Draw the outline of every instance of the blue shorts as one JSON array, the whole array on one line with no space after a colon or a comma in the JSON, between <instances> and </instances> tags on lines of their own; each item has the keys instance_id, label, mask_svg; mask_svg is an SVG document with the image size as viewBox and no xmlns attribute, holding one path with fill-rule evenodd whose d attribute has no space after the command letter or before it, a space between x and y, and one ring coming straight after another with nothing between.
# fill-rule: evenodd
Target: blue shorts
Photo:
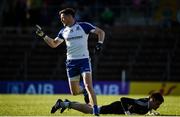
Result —
<instances>
[{"instance_id":1,"label":"blue shorts","mask_svg":"<svg viewBox=\"0 0 180 117\"><path fill-rule=\"evenodd\" d=\"M73 78L73 77L81 75L83 72L91 72L92 71L91 68L91 63L89 58L84 58L84 59L66 60L66 66L67 74L68 78Z\"/></svg>"}]
</instances>

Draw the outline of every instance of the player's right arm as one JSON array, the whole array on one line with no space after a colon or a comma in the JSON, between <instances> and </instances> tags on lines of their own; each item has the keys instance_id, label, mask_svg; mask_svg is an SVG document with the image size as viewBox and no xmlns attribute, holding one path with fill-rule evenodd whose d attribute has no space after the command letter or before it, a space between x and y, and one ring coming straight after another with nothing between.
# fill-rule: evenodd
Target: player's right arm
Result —
<instances>
[{"instance_id":1,"label":"player's right arm","mask_svg":"<svg viewBox=\"0 0 180 117\"><path fill-rule=\"evenodd\" d=\"M63 40L58 38L57 36L55 39L53 39L51 38L46 35L43 39L44 39L44 40L50 47L55 48L63 42Z\"/></svg>"},{"instance_id":2,"label":"player's right arm","mask_svg":"<svg viewBox=\"0 0 180 117\"><path fill-rule=\"evenodd\" d=\"M44 33L42 29L39 25L36 25L36 34L40 37L44 39L44 40L50 47L55 48L63 42L63 39L61 39L58 37L57 37L54 39L51 38Z\"/></svg>"}]
</instances>

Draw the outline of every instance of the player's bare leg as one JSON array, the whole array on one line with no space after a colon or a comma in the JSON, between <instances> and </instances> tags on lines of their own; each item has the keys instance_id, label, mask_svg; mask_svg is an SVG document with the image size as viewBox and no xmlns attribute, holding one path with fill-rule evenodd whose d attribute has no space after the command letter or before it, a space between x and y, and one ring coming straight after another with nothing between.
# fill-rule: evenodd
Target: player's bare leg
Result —
<instances>
[{"instance_id":1,"label":"player's bare leg","mask_svg":"<svg viewBox=\"0 0 180 117\"><path fill-rule=\"evenodd\" d=\"M69 101L71 100L65 99L65 101L61 102L61 106L62 104L61 108L62 108L60 112L62 113L67 109L72 109L88 114L93 114L93 109L91 105L87 104L85 104L73 101L74 102Z\"/></svg>"},{"instance_id":2,"label":"player's bare leg","mask_svg":"<svg viewBox=\"0 0 180 117\"><path fill-rule=\"evenodd\" d=\"M85 72L82 74L83 78L84 85L89 97L89 101L90 101L93 108L93 114L98 115L97 102L96 96L93 88L92 81L92 76L91 72ZM80 76L77 76L70 79L69 77L69 82L70 90L72 95L77 95L83 93L84 93L84 89L81 87L80 86L79 80Z\"/></svg>"},{"instance_id":3,"label":"player's bare leg","mask_svg":"<svg viewBox=\"0 0 180 117\"><path fill-rule=\"evenodd\" d=\"M86 90L85 88L84 90L84 88L80 86L79 79L80 81L80 76L77 76L71 79L69 79L69 85L72 96L73 95L83 94L84 95L84 99L87 105L89 103L89 99L88 94Z\"/></svg>"},{"instance_id":4,"label":"player's bare leg","mask_svg":"<svg viewBox=\"0 0 180 117\"><path fill-rule=\"evenodd\" d=\"M89 96L89 101L90 99L91 104L93 107L93 114L98 115L98 113L97 100L96 95L93 88L92 81L92 76L91 72L85 72L82 74L83 78L84 84Z\"/></svg>"},{"instance_id":5,"label":"player's bare leg","mask_svg":"<svg viewBox=\"0 0 180 117\"><path fill-rule=\"evenodd\" d=\"M84 90L80 87L79 78L80 80L80 76L76 76L72 78L71 77L71 81L69 77L69 84L70 90L72 95L77 95L82 93L83 91Z\"/></svg>"},{"instance_id":6,"label":"player's bare leg","mask_svg":"<svg viewBox=\"0 0 180 117\"><path fill-rule=\"evenodd\" d=\"M89 114L92 114L93 112L92 106L87 104L84 104L76 102L71 102L71 107L69 108L71 108L78 111Z\"/></svg>"}]
</instances>

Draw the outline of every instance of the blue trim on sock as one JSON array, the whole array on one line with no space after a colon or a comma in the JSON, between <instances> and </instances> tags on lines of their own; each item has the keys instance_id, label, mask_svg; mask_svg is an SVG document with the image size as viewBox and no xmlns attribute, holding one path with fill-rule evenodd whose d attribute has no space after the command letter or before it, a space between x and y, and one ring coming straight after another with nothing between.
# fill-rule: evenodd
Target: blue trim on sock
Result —
<instances>
[{"instance_id":1,"label":"blue trim on sock","mask_svg":"<svg viewBox=\"0 0 180 117\"><path fill-rule=\"evenodd\" d=\"M95 104L93 107L93 114L95 115L99 115L98 108L97 104L96 106Z\"/></svg>"}]
</instances>

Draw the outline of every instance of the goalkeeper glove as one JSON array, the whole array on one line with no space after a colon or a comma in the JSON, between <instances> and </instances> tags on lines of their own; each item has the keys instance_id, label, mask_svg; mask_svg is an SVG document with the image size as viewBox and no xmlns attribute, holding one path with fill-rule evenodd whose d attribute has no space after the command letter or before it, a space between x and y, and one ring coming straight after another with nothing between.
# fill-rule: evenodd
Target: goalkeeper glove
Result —
<instances>
[{"instance_id":1,"label":"goalkeeper glove","mask_svg":"<svg viewBox=\"0 0 180 117\"><path fill-rule=\"evenodd\" d=\"M46 35L43 31L41 27L38 25L36 25L36 33L39 37L44 38Z\"/></svg>"},{"instance_id":2,"label":"goalkeeper glove","mask_svg":"<svg viewBox=\"0 0 180 117\"><path fill-rule=\"evenodd\" d=\"M95 55L96 54L100 54L101 50L102 52L103 47L103 43L98 42L96 45L95 49L94 50Z\"/></svg>"},{"instance_id":3,"label":"goalkeeper glove","mask_svg":"<svg viewBox=\"0 0 180 117\"><path fill-rule=\"evenodd\" d=\"M132 114L128 111L125 111L125 115L130 115Z\"/></svg>"},{"instance_id":4,"label":"goalkeeper glove","mask_svg":"<svg viewBox=\"0 0 180 117\"><path fill-rule=\"evenodd\" d=\"M154 116L159 116L161 114L155 111L150 111L150 112L145 115Z\"/></svg>"}]
</instances>

